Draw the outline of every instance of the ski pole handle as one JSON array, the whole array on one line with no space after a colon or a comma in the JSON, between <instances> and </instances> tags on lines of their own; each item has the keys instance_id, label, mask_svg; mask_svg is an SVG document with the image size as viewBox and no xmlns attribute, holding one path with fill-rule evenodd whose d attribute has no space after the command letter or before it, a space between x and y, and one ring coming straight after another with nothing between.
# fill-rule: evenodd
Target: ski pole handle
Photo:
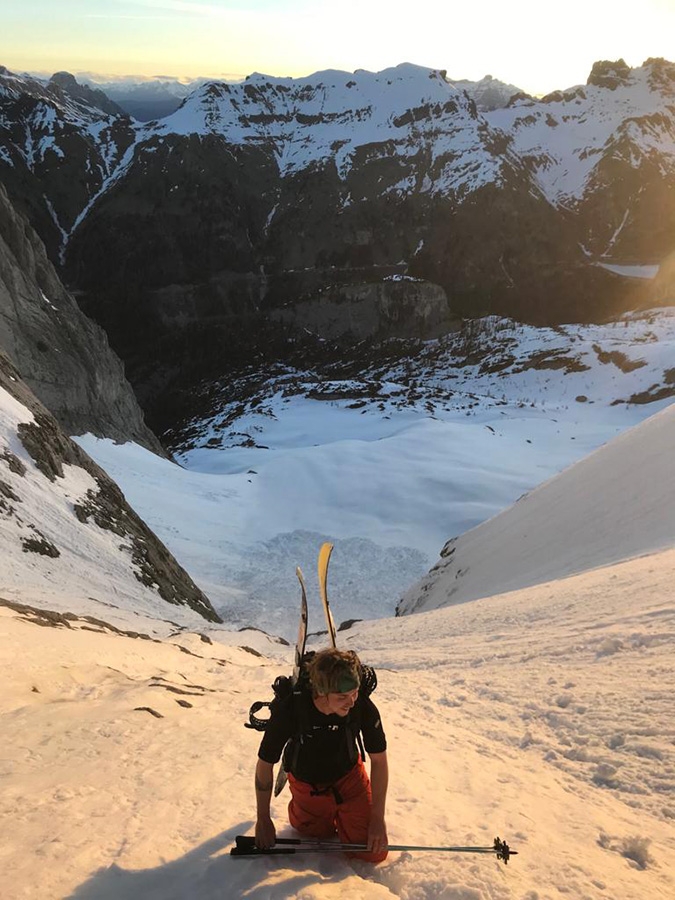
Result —
<instances>
[{"instance_id":1,"label":"ski pole handle","mask_svg":"<svg viewBox=\"0 0 675 900\"><path fill-rule=\"evenodd\" d=\"M230 851L230 856L252 856L266 854L283 854L296 853L295 849L290 847L262 849L257 847L255 841L255 836L239 835L235 839L235 846Z\"/></svg>"}]
</instances>

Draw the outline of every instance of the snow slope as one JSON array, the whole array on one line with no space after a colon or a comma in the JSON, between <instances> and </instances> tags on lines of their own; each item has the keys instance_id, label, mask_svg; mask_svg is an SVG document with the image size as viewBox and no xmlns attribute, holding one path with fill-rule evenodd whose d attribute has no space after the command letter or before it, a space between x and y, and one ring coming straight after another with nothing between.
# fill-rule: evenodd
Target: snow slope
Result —
<instances>
[{"instance_id":1,"label":"snow slope","mask_svg":"<svg viewBox=\"0 0 675 900\"><path fill-rule=\"evenodd\" d=\"M675 404L646 420L531 492L496 517L449 542L442 551L442 559L420 583L409 590L398 607L401 613L435 608L561 578L601 565L675 546L675 463L672 456L675 443Z\"/></svg>"},{"instance_id":2,"label":"snow slope","mask_svg":"<svg viewBox=\"0 0 675 900\"><path fill-rule=\"evenodd\" d=\"M73 620L70 628L40 626L0 605L0 710L3 752L0 815L2 837L1 896L45 900L213 900L244 898L263 900L386 900L547 900L562 895L573 900L670 900L675 890L675 772L672 686L675 675L675 614L672 603L675 552L671 551L523 591L410 617L368 623L341 634L339 639L377 667L380 682L375 696L388 734L392 773L387 818L391 843L489 845L497 834L519 852L506 867L491 857L395 852L378 868L334 855L252 860L230 858L228 850L236 833L251 833L254 813L253 769L259 735L242 727L250 701L269 697L272 678L290 667L290 652L282 662L182 635L187 654L171 641L142 642ZM289 834L283 794L272 806L280 834Z\"/></svg>"},{"instance_id":3,"label":"snow slope","mask_svg":"<svg viewBox=\"0 0 675 900\"><path fill-rule=\"evenodd\" d=\"M110 623L128 628L129 618L135 622L134 629L165 635L180 627L200 628L213 613L204 597L167 556L165 549L155 544L153 536L114 493L114 486L105 483L105 474L85 460L58 448L58 428L52 419L53 433L45 410L35 401L36 415L0 385L0 551L2 559L0 594L6 601L22 603L27 596L32 604L61 613L76 613L105 618ZM169 589L160 587L160 580L170 581Z\"/></svg>"}]
</instances>

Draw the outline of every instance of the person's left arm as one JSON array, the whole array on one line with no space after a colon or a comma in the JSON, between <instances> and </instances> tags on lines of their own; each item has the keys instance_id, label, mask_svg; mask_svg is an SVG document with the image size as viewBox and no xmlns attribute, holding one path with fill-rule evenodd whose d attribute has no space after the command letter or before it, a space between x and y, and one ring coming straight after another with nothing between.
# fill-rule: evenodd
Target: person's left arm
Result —
<instances>
[{"instance_id":1,"label":"person's left arm","mask_svg":"<svg viewBox=\"0 0 675 900\"><path fill-rule=\"evenodd\" d=\"M379 852L387 849L388 840L385 819L385 809L388 784L388 764L386 751L377 753L370 753L371 771L372 807L368 833L368 851L373 852Z\"/></svg>"}]
</instances>

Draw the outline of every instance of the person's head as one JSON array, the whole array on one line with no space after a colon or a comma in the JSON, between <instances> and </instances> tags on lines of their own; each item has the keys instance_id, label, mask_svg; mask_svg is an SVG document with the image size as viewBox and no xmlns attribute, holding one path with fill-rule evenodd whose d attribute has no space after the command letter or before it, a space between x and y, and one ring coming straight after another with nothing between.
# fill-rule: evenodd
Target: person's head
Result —
<instances>
[{"instance_id":1,"label":"person's head","mask_svg":"<svg viewBox=\"0 0 675 900\"><path fill-rule=\"evenodd\" d=\"M357 655L352 651L342 651L335 648L331 648L317 652L309 664L308 671L313 697L320 699L327 711L345 716L357 700L360 686L360 662Z\"/></svg>"}]
</instances>

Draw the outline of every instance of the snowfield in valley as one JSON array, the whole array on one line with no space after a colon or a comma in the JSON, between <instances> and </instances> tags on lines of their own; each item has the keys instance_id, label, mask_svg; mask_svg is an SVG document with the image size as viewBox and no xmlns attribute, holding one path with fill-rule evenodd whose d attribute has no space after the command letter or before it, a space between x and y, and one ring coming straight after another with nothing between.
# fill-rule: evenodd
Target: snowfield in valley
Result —
<instances>
[{"instance_id":1,"label":"snowfield in valley","mask_svg":"<svg viewBox=\"0 0 675 900\"><path fill-rule=\"evenodd\" d=\"M316 548L326 539L336 544L330 579L338 621L392 614L397 601L435 562L445 542L496 515L526 493L623 431L668 405L675 392L675 314L666 308L603 325L538 329L499 319L485 321L473 331L430 343L409 360L373 364L357 382L338 371L277 371L261 383L259 372L250 375L256 387L229 385L230 394L240 389L242 398L218 404L210 417L194 420L177 458L183 471L138 447L83 437L77 440L118 483L133 506L207 594L222 617L233 626L257 625L272 633L294 638L297 597L294 570L300 564L314 591ZM323 626L310 618L310 631Z\"/></svg>"}]
</instances>

